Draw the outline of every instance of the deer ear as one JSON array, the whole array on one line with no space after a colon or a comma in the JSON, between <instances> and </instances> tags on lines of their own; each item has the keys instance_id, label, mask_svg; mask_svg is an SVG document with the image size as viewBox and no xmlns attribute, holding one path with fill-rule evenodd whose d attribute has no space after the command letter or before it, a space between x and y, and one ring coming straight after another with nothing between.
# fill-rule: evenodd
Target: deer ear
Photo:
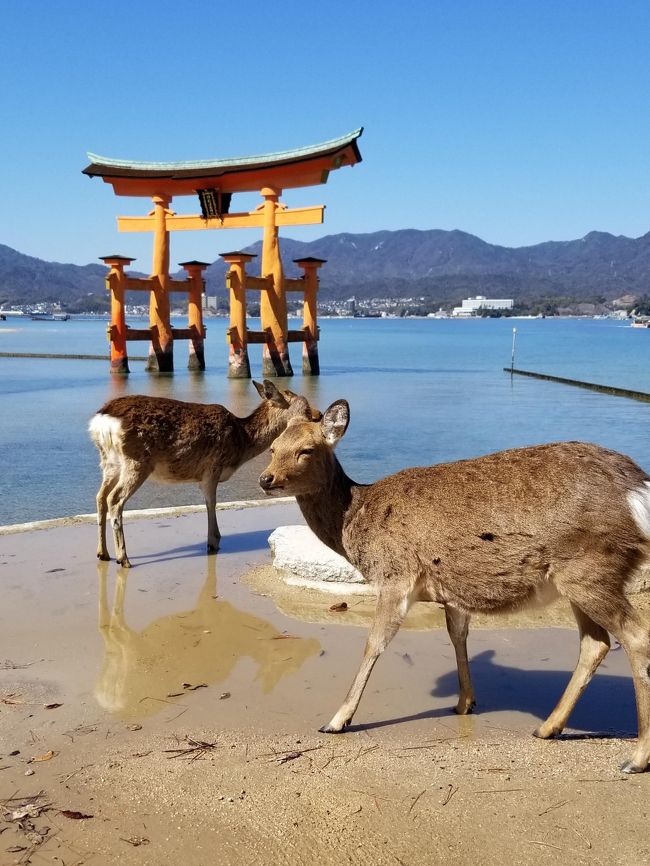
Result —
<instances>
[{"instance_id":1,"label":"deer ear","mask_svg":"<svg viewBox=\"0 0 650 866\"><path fill-rule=\"evenodd\" d=\"M328 407L323 416L321 423L321 430L326 443L333 446L340 440L346 431L349 423L349 405L346 400L337 400Z\"/></svg>"},{"instance_id":2,"label":"deer ear","mask_svg":"<svg viewBox=\"0 0 650 866\"><path fill-rule=\"evenodd\" d=\"M270 380L264 379L262 386L255 382L254 384L261 397L273 403L274 405L284 409L288 407L289 402Z\"/></svg>"},{"instance_id":3,"label":"deer ear","mask_svg":"<svg viewBox=\"0 0 650 866\"><path fill-rule=\"evenodd\" d=\"M294 395L290 402L288 415L291 419L312 420L312 411L306 398L298 395ZM285 390L285 397L287 393Z\"/></svg>"}]
</instances>

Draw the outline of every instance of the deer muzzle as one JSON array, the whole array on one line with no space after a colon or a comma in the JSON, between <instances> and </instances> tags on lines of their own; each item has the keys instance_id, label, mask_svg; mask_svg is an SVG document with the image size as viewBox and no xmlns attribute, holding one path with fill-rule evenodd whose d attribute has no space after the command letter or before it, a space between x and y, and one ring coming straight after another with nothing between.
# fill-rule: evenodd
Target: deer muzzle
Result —
<instances>
[{"instance_id":1,"label":"deer muzzle","mask_svg":"<svg viewBox=\"0 0 650 866\"><path fill-rule=\"evenodd\" d=\"M276 484L275 475L268 473L263 473L259 478L259 484L263 491L268 495L273 495L273 491L282 489L281 486Z\"/></svg>"}]
</instances>

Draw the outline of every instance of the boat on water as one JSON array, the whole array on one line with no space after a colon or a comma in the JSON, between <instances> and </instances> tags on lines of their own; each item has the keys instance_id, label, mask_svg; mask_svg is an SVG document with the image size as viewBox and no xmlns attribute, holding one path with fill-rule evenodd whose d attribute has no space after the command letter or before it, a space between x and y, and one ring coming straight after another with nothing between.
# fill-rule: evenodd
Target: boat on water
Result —
<instances>
[{"instance_id":1,"label":"boat on water","mask_svg":"<svg viewBox=\"0 0 650 866\"><path fill-rule=\"evenodd\" d=\"M633 320L631 327L636 328L650 328L650 316L636 316Z\"/></svg>"},{"instance_id":2,"label":"boat on water","mask_svg":"<svg viewBox=\"0 0 650 866\"><path fill-rule=\"evenodd\" d=\"M46 313L32 312L31 317L32 321L66 321L70 319L70 315L62 312L58 313Z\"/></svg>"}]
</instances>

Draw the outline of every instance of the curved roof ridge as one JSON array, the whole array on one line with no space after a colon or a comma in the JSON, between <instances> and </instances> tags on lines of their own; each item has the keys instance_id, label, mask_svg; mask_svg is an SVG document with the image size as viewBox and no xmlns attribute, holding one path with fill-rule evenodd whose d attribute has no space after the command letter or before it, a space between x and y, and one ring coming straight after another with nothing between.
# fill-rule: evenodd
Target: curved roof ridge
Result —
<instances>
[{"instance_id":1,"label":"curved roof ridge","mask_svg":"<svg viewBox=\"0 0 650 866\"><path fill-rule=\"evenodd\" d=\"M257 165L264 163L282 162L291 159L298 159L342 147L356 140L363 133L363 126L352 132L340 137L319 144L307 146L301 148L245 157L233 157L225 159L183 161L179 162L149 162L133 161L111 158L88 152L87 155L92 164L115 168L160 171L174 171L213 168L241 167L248 164Z\"/></svg>"}]
</instances>

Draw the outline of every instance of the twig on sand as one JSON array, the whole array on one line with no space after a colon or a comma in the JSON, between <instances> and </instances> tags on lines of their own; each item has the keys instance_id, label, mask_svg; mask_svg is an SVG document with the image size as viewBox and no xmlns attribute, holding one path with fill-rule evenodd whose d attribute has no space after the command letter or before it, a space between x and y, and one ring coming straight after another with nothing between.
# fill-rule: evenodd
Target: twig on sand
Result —
<instances>
[{"instance_id":1,"label":"twig on sand","mask_svg":"<svg viewBox=\"0 0 650 866\"><path fill-rule=\"evenodd\" d=\"M523 792L527 789L515 788L510 788L508 789L492 789L475 791L474 794L491 794L506 793Z\"/></svg>"},{"instance_id":2,"label":"twig on sand","mask_svg":"<svg viewBox=\"0 0 650 866\"><path fill-rule=\"evenodd\" d=\"M0 800L0 805L6 806L8 803L20 801L24 805L32 804L45 795L44 789L33 795L27 795L17 796L18 792L16 790L12 796L1 801Z\"/></svg>"},{"instance_id":3,"label":"twig on sand","mask_svg":"<svg viewBox=\"0 0 650 866\"><path fill-rule=\"evenodd\" d=\"M184 757L189 759L191 762L201 758L210 751L214 750L217 746L217 742L200 741L186 736L185 741L188 745L185 747L174 749L167 749L163 751L170 754L170 758Z\"/></svg>"},{"instance_id":4,"label":"twig on sand","mask_svg":"<svg viewBox=\"0 0 650 866\"><path fill-rule=\"evenodd\" d=\"M411 805L408 810L408 814L410 814L417 803L426 791L426 789L423 789L418 795L413 798L413 801Z\"/></svg>"},{"instance_id":5,"label":"twig on sand","mask_svg":"<svg viewBox=\"0 0 650 866\"><path fill-rule=\"evenodd\" d=\"M346 764L357 760L364 755L375 750L380 747L378 743L374 745L366 748L360 747L356 755L347 759Z\"/></svg>"},{"instance_id":6,"label":"twig on sand","mask_svg":"<svg viewBox=\"0 0 650 866\"><path fill-rule=\"evenodd\" d=\"M542 841L532 840L525 840L530 844L534 844L562 851L566 851L568 849L564 849L559 846L548 843Z\"/></svg>"},{"instance_id":7,"label":"twig on sand","mask_svg":"<svg viewBox=\"0 0 650 866\"><path fill-rule=\"evenodd\" d=\"M623 776L620 778L614 778L600 779L596 778L586 779L579 779L576 781L583 783L599 783L620 782L624 782L628 781L628 777Z\"/></svg>"},{"instance_id":8,"label":"twig on sand","mask_svg":"<svg viewBox=\"0 0 650 866\"><path fill-rule=\"evenodd\" d=\"M544 810L537 815L542 816L553 810L561 807L567 804L570 801L566 800L565 801L561 801L555 804L551 805Z\"/></svg>"},{"instance_id":9,"label":"twig on sand","mask_svg":"<svg viewBox=\"0 0 650 866\"><path fill-rule=\"evenodd\" d=\"M92 763L88 765L84 765L65 776L65 778L61 779L60 782L62 784L66 782L75 775L85 769L94 766Z\"/></svg>"},{"instance_id":10,"label":"twig on sand","mask_svg":"<svg viewBox=\"0 0 650 866\"><path fill-rule=\"evenodd\" d=\"M573 826L567 829L569 829L573 832L584 842L587 849L592 850L592 844L590 840L577 830ZM559 827L558 825L557 829L566 829L568 828Z\"/></svg>"},{"instance_id":11,"label":"twig on sand","mask_svg":"<svg viewBox=\"0 0 650 866\"><path fill-rule=\"evenodd\" d=\"M566 854L571 854L576 855L582 857L584 856L583 852L577 851L575 849L567 848L563 848L559 846L549 843L541 841L535 840L524 840L528 843L550 848L564 852Z\"/></svg>"},{"instance_id":12,"label":"twig on sand","mask_svg":"<svg viewBox=\"0 0 650 866\"><path fill-rule=\"evenodd\" d=\"M296 750L295 749L282 751L274 751L267 753L263 753L257 756L259 759L268 757L272 758L272 761L276 761L284 764L285 760L280 760L285 756L293 756L291 757L286 757L286 760L292 760L294 757L299 757L304 753L322 749L322 744L317 746Z\"/></svg>"},{"instance_id":13,"label":"twig on sand","mask_svg":"<svg viewBox=\"0 0 650 866\"><path fill-rule=\"evenodd\" d=\"M458 787L454 786L450 783L446 794L442 802L442 806L446 806L450 801L454 795L458 791Z\"/></svg>"},{"instance_id":14,"label":"twig on sand","mask_svg":"<svg viewBox=\"0 0 650 866\"><path fill-rule=\"evenodd\" d=\"M16 663L9 659L6 659L2 662L0 662L0 670L14 670L25 669L37 663L37 661L22 664L20 663Z\"/></svg>"}]
</instances>

